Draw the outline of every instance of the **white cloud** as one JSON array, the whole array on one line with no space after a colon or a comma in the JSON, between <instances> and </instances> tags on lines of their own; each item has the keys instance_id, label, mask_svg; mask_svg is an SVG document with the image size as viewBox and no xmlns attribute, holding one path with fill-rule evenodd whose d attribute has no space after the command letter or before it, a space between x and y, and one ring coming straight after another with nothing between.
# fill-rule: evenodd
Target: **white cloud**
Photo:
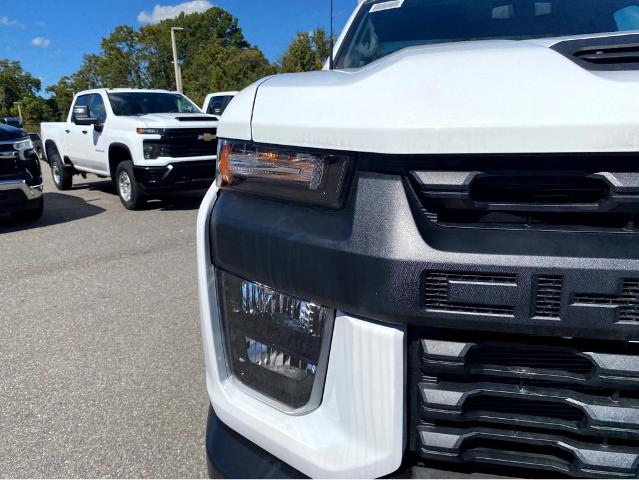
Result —
<instances>
[{"instance_id":1,"label":"white cloud","mask_svg":"<svg viewBox=\"0 0 639 480\"><path fill-rule=\"evenodd\" d=\"M0 26L9 27L22 27L23 25L17 21L13 20L6 16L0 16Z\"/></svg>"},{"instance_id":2,"label":"white cloud","mask_svg":"<svg viewBox=\"0 0 639 480\"><path fill-rule=\"evenodd\" d=\"M36 37L32 39L31 44L38 47L42 48L46 48L50 46L51 40L43 37Z\"/></svg>"},{"instance_id":3,"label":"white cloud","mask_svg":"<svg viewBox=\"0 0 639 480\"><path fill-rule=\"evenodd\" d=\"M155 24L165 20L175 18L182 13L186 14L199 13L203 12L213 7L213 4L207 0L193 0L190 1L171 6L172 5L162 5L156 4L151 12L144 11L140 12L137 18L139 23L144 24Z\"/></svg>"}]
</instances>

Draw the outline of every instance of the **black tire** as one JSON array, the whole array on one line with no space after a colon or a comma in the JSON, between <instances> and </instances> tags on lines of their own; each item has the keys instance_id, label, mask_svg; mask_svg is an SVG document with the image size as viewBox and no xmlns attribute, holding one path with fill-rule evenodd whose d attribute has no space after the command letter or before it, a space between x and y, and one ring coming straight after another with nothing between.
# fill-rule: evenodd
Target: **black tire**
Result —
<instances>
[{"instance_id":1,"label":"black tire","mask_svg":"<svg viewBox=\"0 0 639 480\"><path fill-rule=\"evenodd\" d=\"M50 153L49 157L53 181L57 189L63 191L71 189L73 184L73 175L68 167L65 167L63 162L56 148L53 148Z\"/></svg>"},{"instance_id":2,"label":"black tire","mask_svg":"<svg viewBox=\"0 0 639 480\"><path fill-rule=\"evenodd\" d=\"M44 199L41 197L38 201L37 205L34 209L23 210L11 212L12 217L19 222L31 222L39 220L42 217L44 209Z\"/></svg>"},{"instance_id":3,"label":"black tire","mask_svg":"<svg viewBox=\"0 0 639 480\"><path fill-rule=\"evenodd\" d=\"M145 203L146 199L141 187L135 179L132 161L122 161L117 165L114 181L118 195L124 207L129 210L138 210L142 208Z\"/></svg>"}]
</instances>

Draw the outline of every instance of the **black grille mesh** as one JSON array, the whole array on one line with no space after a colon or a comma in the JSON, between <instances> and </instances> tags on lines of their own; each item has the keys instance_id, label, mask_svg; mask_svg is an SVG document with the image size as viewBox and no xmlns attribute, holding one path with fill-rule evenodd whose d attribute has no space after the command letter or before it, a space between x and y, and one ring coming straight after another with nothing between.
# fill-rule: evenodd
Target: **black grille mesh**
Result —
<instances>
[{"instance_id":1,"label":"black grille mesh","mask_svg":"<svg viewBox=\"0 0 639 480\"><path fill-rule=\"evenodd\" d=\"M0 158L0 175L15 173L19 170L18 163L18 158L16 152L13 147L12 143L8 144L0 144L0 155L5 154L12 154L16 156L13 158Z\"/></svg>"},{"instance_id":2,"label":"black grille mesh","mask_svg":"<svg viewBox=\"0 0 639 480\"><path fill-rule=\"evenodd\" d=\"M560 318L560 314L562 287L563 282L561 277L553 276L548 276L544 277L539 277L537 281L537 293L535 309L535 316L539 317L556 319Z\"/></svg>"},{"instance_id":3,"label":"black grille mesh","mask_svg":"<svg viewBox=\"0 0 639 480\"><path fill-rule=\"evenodd\" d=\"M463 464L474 469L485 470L495 466L520 467L581 477L608 477L637 478L639 474L639 346L625 342L589 342L565 339L473 334L469 332L463 337L419 338L414 342L417 364L413 374L416 403L412 415L414 422L412 448L425 460Z\"/></svg>"},{"instance_id":4,"label":"black grille mesh","mask_svg":"<svg viewBox=\"0 0 639 480\"><path fill-rule=\"evenodd\" d=\"M574 295L574 303L588 305L608 305L619 308L619 313L618 317L620 321L634 323L639 322L639 280L635 279L624 280L622 294L618 295L586 294L578 294Z\"/></svg>"},{"instance_id":5,"label":"black grille mesh","mask_svg":"<svg viewBox=\"0 0 639 480\"><path fill-rule=\"evenodd\" d=\"M482 314L493 315L512 315L514 308L511 306L504 306L486 305L466 303L452 303L448 301L449 282L459 282L483 284L507 284L516 285L516 279L515 275L502 274L459 274L435 272L431 272L426 274L424 283L425 287L425 306L427 310Z\"/></svg>"},{"instance_id":6,"label":"black grille mesh","mask_svg":"<svg viewBox=\"0 0 639 480\"><path fill-rule=\"evenodd\" d=\"M161 156L175 158L202 156L213 156L217 154L217 138L210 141L205 141L200 137L205 136L216 136L218 130L214 128L212 129L166 129L161 141Z\"/></svg>"}]
</instances>

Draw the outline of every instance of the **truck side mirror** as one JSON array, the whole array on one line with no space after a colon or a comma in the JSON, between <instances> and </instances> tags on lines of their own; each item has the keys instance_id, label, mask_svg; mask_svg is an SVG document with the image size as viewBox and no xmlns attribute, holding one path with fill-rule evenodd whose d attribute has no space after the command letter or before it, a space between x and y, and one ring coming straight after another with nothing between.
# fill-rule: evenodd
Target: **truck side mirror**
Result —
<instances>
[{"instance_id":1,"label":"truck side mirror","mask_svg":"<svg viewBox=\"0 0 639 480\"><path fill-rule=\"evenodd\" d=\"M99 119L89 116L89 111L88 106L75 106L73 109L73 120L75 124L80 125L96 125L100 124Z\"/></svg>"}]
</instances>

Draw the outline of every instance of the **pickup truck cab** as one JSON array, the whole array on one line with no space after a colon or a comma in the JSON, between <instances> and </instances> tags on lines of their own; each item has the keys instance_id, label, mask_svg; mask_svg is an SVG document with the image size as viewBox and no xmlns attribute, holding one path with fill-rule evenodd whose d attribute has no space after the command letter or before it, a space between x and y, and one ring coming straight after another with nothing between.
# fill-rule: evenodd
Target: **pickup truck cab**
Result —
<instances>
[{"instance_id":1,"label":"pickup truck cab","mask_svg":"<svg viewBox=\"0 0 639 480\"><path fill-rule=\"evenodd\" d=\"M227 92L220 92L208 94L205 99L203 104L202 111L220 117L233 99L239 92L235 91L231 91Z\"/></svg>"},{"instance_id":2,"label":"pickup truck cab","mask_svg":"<svg viewBox=\"0 0 639 480\"><path fill-rule=\"evenodd\" d=\"M42 174L38 158L31 140L25 132L17 128L8 125L0 124L0 213L10 213L17 221L34 221L42 217L44 205Z\"/></svg>"},{"instance_id":3,"label":"pickup truck cab","mask_svg":"<svg viewBox=\"0 0 639 480\"><path fill-rule=\"evenodd\" d=\"M8 117L4 117L0 118L0 123L1 123L20 129L24 128L23 127L23 122L21 118L20 117L12 116L6 116Z\"/></svg>"},{"instance_id":4,"label":"pickup truck cab","mask_svg":"<svg viewBox=\"0 0 639 480\"><path fill-rule=\"evenodd\" d=\"M639 478L639 0L363 0L337 42L332 70L265 77L238 94L221 118L217 181L202 202L198 227L199 285L210 410L206 442L212 473L235 477L400 478L458 478L473 474L539 478L551 476Z\"/></svg>"},{"instance_id":5,"label":"pickup truck cab","mask_svg":"<svg viewBox=\"0 0 639 480\"><path fill-rule=\"evenodd\" d=\"M214 179L217 141L217 118L203 113L190 99L180 93L158 90L98 89L80 92L75 97L66 122L42 123L41 131L45 154L51 167L54 183L59 190L71 189L74 175L89 173L112 178L123 205L132 210L140 208L148 197L157 196L177 190L208 188Z\"/></svg>"}]
</instances>

